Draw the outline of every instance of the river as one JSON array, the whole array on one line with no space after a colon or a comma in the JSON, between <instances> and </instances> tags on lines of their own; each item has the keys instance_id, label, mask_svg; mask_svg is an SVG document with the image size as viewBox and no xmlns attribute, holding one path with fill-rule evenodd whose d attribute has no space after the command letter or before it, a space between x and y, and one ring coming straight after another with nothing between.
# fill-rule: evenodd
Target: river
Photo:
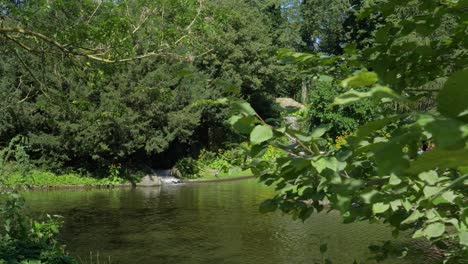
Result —
<instances>
[{"instance_id":1,"label":"river","mask_svg":"<svg viewBox=\"0 0 468 264\"><path fill-rule=\"evenodd\" d=\"M67 245L67 250L72 255L80 258L85 263L96 263L97 253L101 264L110 258L112 263L225 263L260 264L321 263L320 244L327 243L328 249L324 256L330 258L334 264L359 263L375 263L367 246L392 239L391 230L386 225L364 223L342 224L339 214L335 212L315 214L305 222L295 221L279 213L263 214L258 213L258 205L265 199L272 196L274 190L257 183L252 179L239 181L175 185L151 188L96 190L66 190L42 192L29 192L24 194L30 210L35 214L49 213L63 216L65 223L62 229L60 240ZM403 261L394 257L380 263L404 264L409 263L419 263L416 259ZM91 253L94 260L90 261Z\"/></svg>"}]
</instances>

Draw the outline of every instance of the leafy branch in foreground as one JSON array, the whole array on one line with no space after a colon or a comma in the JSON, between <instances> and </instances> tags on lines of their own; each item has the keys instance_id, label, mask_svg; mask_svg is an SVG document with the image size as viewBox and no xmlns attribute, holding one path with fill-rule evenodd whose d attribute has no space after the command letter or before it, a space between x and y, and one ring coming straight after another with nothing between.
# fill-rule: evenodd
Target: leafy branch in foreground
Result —
<instances>
[{"instance_id":1,"label":"leafy branch in foreground","mask_svg":"<svg viewBox=\"0 0 468 264\"><path fill-rule=\"evenodd\" d=\"M451 75L437 98L439 112L418 112L391 116L371 122L359 128L354 135L347 138L348 144L338 149L326 148L326 140L321 137L327 129L319 126L309 134L286 127L274 127L265 122L246 102L235 100L230 103L235 114L230 121L236 130L250 136L251 148L249 154L253 161L248 166L261 181L268 185L274 185L279 192L275 197L264 202L260 210L264 212L279 210L305 221L312 213L324 210L324 204L329 204L331 209L340 211L346 223L367 220L371 222L382 221L394 227L394 236L405 230L411 230L414 238L424 237L440 247L447 248L448 241L457 241L456 252L446 258L456 262L466 256L468 245L468 162L468 125L465 113L468 108L468 101L454 98L468 98L468 90L464 87L468 73L466 69ZM386 102L393 100L402 100L401 96L389 88L376 85L368 92L362 93L351 90L335 99L335 104L347 104L369 97ZM260 159L269 145L282 149L289 154L270 161ZM418 150L424 142L432 142L436 147L418 155Z\"/></svg>"}]
</instances>

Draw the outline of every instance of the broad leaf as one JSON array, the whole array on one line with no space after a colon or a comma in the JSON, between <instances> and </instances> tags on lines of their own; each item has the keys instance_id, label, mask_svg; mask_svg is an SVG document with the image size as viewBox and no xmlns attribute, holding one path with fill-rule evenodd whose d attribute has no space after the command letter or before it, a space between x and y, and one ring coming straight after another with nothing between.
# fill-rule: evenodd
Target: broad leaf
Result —
<instances>
[{"instance_id":1,"label":"broad leaf","mask_svg":"<svg viewBox=\"0 0 468 264\"><path fill-rule=\"evenodd\" d=\"M418 173L436 168L442 169L451 168L457 168L463 166L468 166L468 149L450 150L445 150L436 148L436 149L423 153L416 161L412 162L408 172L413 173Z\"/></svg>"},{"instance_id":2,"label":"broad leaf","mask_svg":"<svg viewBox=\"0 0 468 264\"><path fill-rule=\"evenodd\" d=\"M425 236L430 239L430 238L439 237L445 232L445 224L441 223L434 223L430 224L425 228L423 232L424 236Z\"/></svg>"},{"instance_id":3,"label":"broad leaf","mask_svg":"<svg viewBox=\"0 0 468 264\"><path fill-rule=\"evenodd\" d=\"M264 142L272 138L273 136L273 132L271 127L266 125L257 125L252 131L250 135L250 140L253 145L259 144Z\"/></svg>"},{"instance_id":4,"label":"broad leaf","mask_svg":"<svg viewBox=\"0 0 468 264\"><path fill-rule=\"evenodd\" d=\"M375 213L373 214L377 214L385 212L390 208L390 206L389 204L381 203L382 202L373 204L372 209L372 211Z\"/></svg>"},{"instance_id":5,"label":"broad leaf","mask_svg":"<svg viewBox=\"0 0 468 264\"><path fill-rule=\"evenodd\" d=\"M369 86L374 84L378 82L378 77L376 73L372 72L360 72L358 75L350 77L346 79L341 82L341 85L346 88Z\"/></svg>"},{"instance_id":6,"label":"broad leaf","mask_svg":"<svg viewBox=\"0 0 468 264\"><path fill-rule=\"evenodd\" d=\"M256 112L251 106L248 102L241 100L235 100L233 101L232 102L232 108L236 111L241 113L245 115L252 115L252 116L256 114Z\"/></svg>"},{"instance_id":7,"label":"broad leaf","mask_svg":"<svg viewBox=\"0 0 468 264\"><path fill-rule=\"evenodd\" d=\"M367 98L382 99L384 98L389 99L393 99L404 100L404 98L399 95L389 88L384 86L375 86L370 91L366 92L360 92L355 90L351 90L335 98L333 105L343 105L355 102Z\"/></svg>"},{"instance_id":8,"label":"broad leaf","mask_svg":"<svg viewBox=\"0 0 468 264\"><path fill-rule=\"evenodd\" d=\"M432 170L433 171L431 171L420 173L418 177L422 180L431 185L433 185L437 182L439 177L438 176L437 172L436 172Z\"/></svg>"},{"instance_id":9,"label":"broad leaf","mask_svg":"<svg viewBox=\"0 0 468 264\"><path fill-rule=\"evenodd\" d=\"M459 118L464 121L468 123L468 116L460 116L460 114L468 109L468 68L465 68L449 77L444 86L442 90L438 93L437 102L437 108L439 112L446 116L454 118Z\"/></svg>"}]
</instances>

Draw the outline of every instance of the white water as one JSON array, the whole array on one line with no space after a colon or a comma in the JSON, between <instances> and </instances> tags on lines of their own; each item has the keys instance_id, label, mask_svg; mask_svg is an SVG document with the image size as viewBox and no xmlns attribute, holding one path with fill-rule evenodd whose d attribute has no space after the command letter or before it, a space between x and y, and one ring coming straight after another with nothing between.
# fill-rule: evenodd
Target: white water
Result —
<instances>
[{"instance_id":1,"label":"white water","mask_svg":"<svg viewBox=\"0 0 468 264\"><path fill-rule=\"evenodd\" d=\"M154 176L155 175L161 179L161 183L164 184L176 184L181 182L180 179L177 178L173 176L172 177L171 170L158 170L154 172Z\"/></svg>"},{"instance_id":2,"label":"white water","mask_svg":"<svg viewBox=\"0 0 468 264\"><path fill-rule=\"evenodd\" d=\"M180 179L177 178L173 176L160 176L161 182L164 184L176 184L181 182Z\"/></svg>"}]
</instances>

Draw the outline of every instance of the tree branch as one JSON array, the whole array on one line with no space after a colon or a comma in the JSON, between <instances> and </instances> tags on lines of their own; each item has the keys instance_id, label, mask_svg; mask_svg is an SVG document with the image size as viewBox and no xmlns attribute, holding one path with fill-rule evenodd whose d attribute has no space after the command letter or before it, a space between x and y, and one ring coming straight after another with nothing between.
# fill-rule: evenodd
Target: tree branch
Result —
<instances>
[{"instance_id":1,"label":"tree branch","mask_svg":"<svg viewBox=\"0 0 468 264\"><path fill-rule=\"evenodd\" d=\"M199 7L198 7L196 16L194 18L191 22L185 29L186 31L190 31L191 27L192 27L200 15L203 7L203 0L198 0Z\"/></svg>"},{"instance_id":2,"label":"tree branch","mask_svg":"<svg viewBox=\"0 0 468 264\"><path fill-rule=\"evenodd\" d=\"M100 0L98 1L98 5L97 6L87 21L87 24L89 24L96 13L98 9L99 9L102 4L102 1Z\"/></svg>"},{"instance_id":3,"label":"tree branch","mask_svg":"<svg viewBox=\"0 0 468 264\"><path fill-rule=\"evenodd\" d=\"M133 57L121 59L109 59L101 57L96 54L89 54L82 51L72 50L66 47L67 46L60 43L55 40L44 35L40 33L21 28L0 28L0 33L5 35L11 40L12 38L7 34L12 33L18 33L35 37L59 49L62 53L85 57L93 60L108 63L118 63L131 61L138 60L149 57L174 55L179 56L181 55L170 53L163 53L163 49L156 52L151 52L140 55ZM29 51L33 51L31 48L23 44L19 44L18 41L14 41L19 45Z\"/></svg>"}]
</instances>

